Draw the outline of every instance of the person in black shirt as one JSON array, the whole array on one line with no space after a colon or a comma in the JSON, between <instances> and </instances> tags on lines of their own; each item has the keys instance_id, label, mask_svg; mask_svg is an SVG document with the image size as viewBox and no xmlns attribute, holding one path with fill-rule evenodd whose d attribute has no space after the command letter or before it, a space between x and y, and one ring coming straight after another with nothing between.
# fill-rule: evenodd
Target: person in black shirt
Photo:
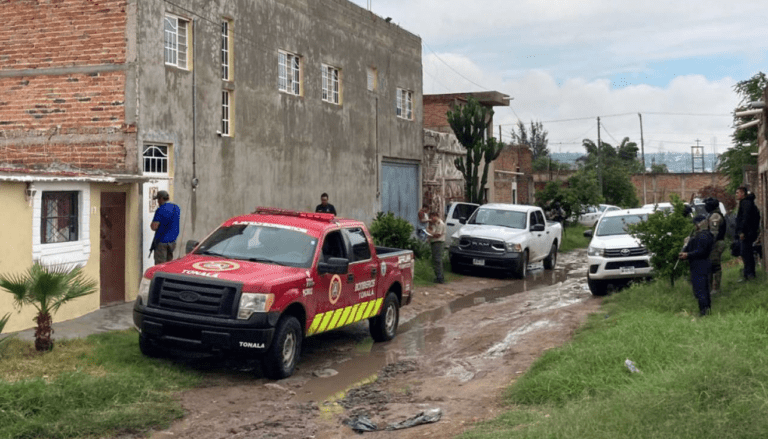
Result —
<instances>
[{"instance_id":1,"label":"person in black shirt","mask_svg":"<svg viewBox=\"0 0 768 439\"><path fill-rule=\"evenodd\" d=\"M693 219L696 226L696 232L679 255L679 259L690 261L691 284L693 288L693 292L699 303L700 317L709 314L711 305L710 288L711 262L709 257L715 242L713 237L709 230L709 225L705 215L700 215Z\"/></svg>"},{"instance_id":2,"label":"person in black shirt","mask_svg":"<svg viewBox=\"0 0 768 439\"><path fill-rule=\"evenodd\" d=\"M710 257L712 273L711 291L710 294L715 294L720 290L722 274L721 265L721 256L725 248L726 223L724 218L719 209L720 203L715 197L709 197L704 200L705 209L708 214L709 231L713 235L715 242Z\"/></svg>"},{"instance_id":3,"label":"person in black shirt","mask_svg":"<svg viewBox=\"0 0 768 439\"><path fill-rule=\"evenodd\" d=\"M327 193L323 193L321 196L321 204L317 205L315 212L324 213L331 213L337 215L334 205L328 203L328 198L329 198Z\"/></svg>"},{"instance_id":4,"label":"person in black shirt","mask_svg":"<svg viewBox=\"0 0 768 439\"><path fill-rule=\"evenodd\" d=\"M746 187L742 186L736 190L736 200L739 201L735 232L735 239L739 241L741 245L740 254L744 265L743 272L743 277L740 281L747 281L755 277L755 262L753 244L759 236L760 213L754 202L755 198L754 194L748 192Z\"/></svg>"}]
</instances>

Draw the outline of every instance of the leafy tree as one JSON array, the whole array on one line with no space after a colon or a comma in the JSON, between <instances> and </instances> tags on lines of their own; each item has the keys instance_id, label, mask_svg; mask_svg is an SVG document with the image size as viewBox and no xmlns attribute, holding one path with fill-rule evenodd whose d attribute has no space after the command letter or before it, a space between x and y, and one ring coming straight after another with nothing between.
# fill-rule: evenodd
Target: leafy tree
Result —
<instances>
[{"instance_id":1,"label":"leafy tree","mask_svg":"<svg viewBox=\"0 0 768 439\"><path fill-rule=\"evenodd\" d=\"M491 136L486 139L485 135L489 123L494 113L492 109L481 105L475 98L469 97L465 105L457 107L455 106L447 112L447 119L458 140L466 150L466 158L460 157L456 158L454 163L465 179L466 197L469 202L480 204L484 202L484 189L487 183L488 172L490 163L498 157L504 145ZM481 162L483 166L482 174L478 173Z\"/></svg>"},{"instance_id":2,"label":"leafy tree","mask_svg":"<svg viewBox=\"0 0 768 439\"><path fill-rule=\"evenodd\" d=\"M578 172L568 180L565 186L553 181L548 182L543 190L537 191L536 196L537 204L545 210L554 202L559 202L562 208L565 212L565 217L570 218L573 214L577 214L583 211L586 206L599 204L604 200L599 195L597 181L594 171L589 171L583 170Z\"/></svg>"},{"instance_id":3,"label":"leafy tree","mask_svg":"<svg viewBox=\"0 0 768 439\"><path fill-rule=\"evenodd\" d=\"M736 188L743 184L743 173L745 165L757 165L757 157L751 155L758 151L758 126L735 131L732 135L733 147L729 149L719 157L718 172L727 175L730 181L728 188L729 192L734 192ZM744 105L750 102L761 100L764 90L768 85L768 78L765 73L759 72L751 78L737 83L734 88L741 98L739 106L734 112L745 110ZM741 124L745 121L734 115L734 127Z\"/></svg>"},{"instance_id":4,"label":"leafy tree","mask_svg":"<svg viewBox=\"0 0 768 439\"><path fill-rule=\"evenodd\" d=\"M651 166L651 172L654 173L669 173L669 170L666 164L660 164L652 163Z\"/></svg>"},{"instance_id":5,"label":"leafy tree","mask_svg":"<svg viewBox=\"0 0 768 439\"><path fill-rule=\"evenodd\" d=\"M37 309L38 313L34 320L37 324L35 332L35 347L37 351L48 351L53 349L52 330L52 318L62 305L77 298L97 292L97 282L87 278L80 267L72 268L61 265L47 267L36 262L23 274L0 275L0 288L5 289L14 296L16 306L20 308L26 305L31 305Z\"/></svg>"},{"instance_id":6,"label":"leafy tree","mask_svg":"<svg viewBox=\"0 0 768 439\"><path fill-rule=\"evenodd\" d=\"M530 131L527 131L525 126L522 121L518 120L517 125L517 131L513 130L513 138L516 143L520 145L526 145L532 150L532 158L534 162L548 156L549 155L547 134L548 136L548 131L543 129L543 126L541 122L530 122Z\"/></svg>"},{"instance_id":7,"label":"leafy tree","mask_svg":"<svg viewBox=\"0 0 768 439\"><path fill-rule=\"evenodd\" d=\"M533 161L532 167L534 171L549 171L554 172L566 170L571 170L570 164L561 162L557 160L552 159L550 155L539 157L539 158Z\"/></svg>"},{"instance_id":8,"label":"leafy tree","mask_svg":"<svg viewBox=\"0 0 768 439\"><path fill-rule=\"evenodd\" d=\"M607 203L625 207L633 207L639 204L634 186L631 181L631 174L642 170L642 165L636 160L637 146L627 138L624 138L618 150L609 144L601 141L599 149L594 141L585 138L582 143L588 154L584 158L584 170L595 170L595 176L599 169L602 175L602 186L598 186L598 191Z\"/></svg>"}]
</instances>

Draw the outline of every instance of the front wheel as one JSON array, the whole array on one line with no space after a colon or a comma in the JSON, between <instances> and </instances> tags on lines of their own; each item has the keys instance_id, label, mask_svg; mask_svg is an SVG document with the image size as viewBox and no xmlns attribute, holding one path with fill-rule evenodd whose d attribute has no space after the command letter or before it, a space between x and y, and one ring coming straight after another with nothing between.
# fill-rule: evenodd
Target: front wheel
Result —
<instances>
[{"instance_id":1,"label":"front wheel","mask_svg":"<svg viewBox=\"0 0 768 439\"><path fill-rule=\"evenodd\" d=\"M389 292L384 300L382 310L379 315L369 320L370 332L373 339L377 342L382 342L391 340L395 337L399 321L399 301L395 293Z\"/></svg>"},{"instance_id":2,"label":"front wheel","mask_svg":"<svg viewBox=\"0 0 768 439\"><path fill-rule=\"evenodd\" d=\"M595 296L605 296L607 293L607 282L600 280L594 280L588 277L588 286L591 293Z\"/></svg>"},{"instance_id":3,"label":"front wheel","mask_svg":"<svg viewBox=\"0 0 768 439\"><path fill-rule=\"evenodd\" d=\"M522 253L520 261L518 265L514 271L514 275L518 278L523 279L526 277L527 273L528 262L529 258L527 249Z\"/></svg>"},{"instance_id":4,"label":"front wheel","mask_svg":"<svg viewBox=\"0 0 768 439\"><path fill-rule=\"evenodd\" d=\"M303 335L299 320L292 316L283 316L279 320L275 330L275 334L271 344L262 362L263 369L265 376L271 379L277 380L289 377L293 374L300 355Z\"/></svg>"},{"instance_id":5,"label":"front wheel","mask_svg":"<svg viewBox=\"0 0 768 439\"><path fill-rule=\"evenodd\" d=\"M557 254L558 250L557 247L557 243L553 243L549 254L543 261L543 265L545 269L550 270L554 269L556 265L557 259Z\"/></svg>"}]
</instances>

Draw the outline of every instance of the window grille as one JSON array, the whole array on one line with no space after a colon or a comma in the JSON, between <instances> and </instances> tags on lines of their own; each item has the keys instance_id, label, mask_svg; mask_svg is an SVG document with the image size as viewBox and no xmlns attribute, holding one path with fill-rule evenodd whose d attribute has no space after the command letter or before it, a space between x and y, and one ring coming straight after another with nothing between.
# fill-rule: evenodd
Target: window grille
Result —
<instances>
[{"instance_id":1,"label":"window grille","mask_svg":"<svg viewBox=\"0 0 768 439\"><path fill-rule=\"evenodd\" d=\"M301 95L301 68L300 57L290 53L279 51L278 56L278 89L287 93L297 95Z\"/></svg>"},{"instance_id":2,"label":"window grille","mask_svg":"<svg viewBox=\"0 0 768 439\"><path fill-rule=\"evenodd\" d=\"M322 65L322 100L328 102L339 104L340 102L340 73L338 68L326 65Z\"/></svg>"},{"instance_id":3,"label":"window grille","mask_svg":"<svg viewBox=\"0 0 768 439\"><path fill-rule=\"evenodd\" d=\"M230 136L230 124L231 92L227 90L222 90L222 119L221 134L224 136Z\"/></svg>"},{"instance_id":4,"label":"window grille","mask_svg":"<svg viewBox=\"0 0 768 439\"><path fill-rule=\"evenodd\" d=\"M161 173L168 174L168 145L145 145L143 153L143 171L146 173Z\"/></svg>"},{"instance_id":5,"label":"window grille","mask_svg":"<svg viewBox=\"0 0 768 439\"><path fill-rule=\"evenodd\" d=\"M407 90L398 88L396 95L396 115L401 118L411 120L413 119L413 102L412 91Z\"/></svg>"},{"instance_id":6,"label":"window grille","mask_svg":"<svg viewBox=\"0 0 768 439\"><path fill-rule=\"evenodd\" d=\"M187 69L188 61L187 57L188 51L188 33L189 21L170 15L166 15L164 23L165 45L164 55L166 64L175 66L180 68Z\"/></svg>"},{"instance_id":7,"label":"window grille","mask_svg":"<svg viewBox=\"0 0 768 439\"><path fill-rule=\"evenodd\" d=\"M230 43L231 45L230 36L230 22L226 20L222 22L222 30L221 53L222 75L222 80L230 80Z\"/></svg>"},{"instance_id":8,"label":"window grille","mask_svg":"<svg viewBox=\"0 0 768 439\"><path fill-rule=\"evenodd\" d=\"M78 192L74 191L60 191L55 192L42 192L41 220L41 244L78 241Z\"/></svg>"}]
</instances>

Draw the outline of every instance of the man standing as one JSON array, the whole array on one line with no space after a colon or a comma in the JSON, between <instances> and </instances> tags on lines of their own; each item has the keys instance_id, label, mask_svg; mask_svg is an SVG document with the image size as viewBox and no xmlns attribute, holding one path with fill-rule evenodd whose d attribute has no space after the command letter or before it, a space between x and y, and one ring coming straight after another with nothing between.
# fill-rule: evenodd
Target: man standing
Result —
<instances>
[{"instance_id":1,"label":"man standing","mask_svg":"<svg viewBox=\"0 0 768 439\"><path fill-rule=\"evenodd\" d=\"M694 235L688 242L681 253L679 255L679 259L688 260L690 264L691 280L694 295L698 301L701 317L709 314L711 305L710 286L711 262L709 258L711 252L714 244L714 240L712 235L709 231L708 222L705 215L700 215L693 219L697 230Z\"/></svg>"},{"instance_id":2,"label":"man standing","mask_svg":"<svg viewBox=\"0 0 768 439\"><path fill-rule=\"evenodd\" d=\"M707 219L709 224L709 230L715 240L714 246L710 256L712 271L711 294L716 294L720 289L722 273L721 266L721 256L725 248L725 243L726 225L725 220L719 209L720 201L713 197L709 197L704 200L705 208L709 215Z\"/></svg>"},{"instance_id":3,"label":"man standing","mask_svg":"<svg viewBox=\"0 0 768 439\"><path fill-rule=\"evenodd\" d=\"M159 206L156 211L150 226L155 233L152 246L154 249L154 263L159 264L173 260L173 253L176 247L176 240L179 234L180 210L179 206L169 202L169 193L163 190L157 192L154 198L158 202Z\"/></svg>"},{"instance_id":4,"label":"man standing","mask_svg":"<svg viewBox=\"0 0 768 439\"><path fill-rule=\"evenodd\" d=\"M444 283L443 268L443 253L445 241L446 227L445 223L440 218L439 213L432 211L429 216L429 225L427 229L427 232L432 254L433 263L433 267L436 277L434 282L440 284Z\"/></svg>"},{"instance_id":5,"label":"man standing","mask_svg":"<svg viewBox=\"0 0 768 439\"><path fill-rule=\"evenodd\" d=\"M744 264L743 277L739 282L748 281L755 277L755 262L753 250L753 244L758 237L760 218L760 214L754 202L755 195L747 191L745 186L737 188L735 196L739 203L735 231L735 237L740 243L740 255Z\"/></svg>"},{"instance_id":6,"label":"man standing","mask_svg":"<svg viewBox=\"0 0 768 439\"><path fill-rule=\"evenodd\" d=\"M317 205L315 212L324 213L331 213L337 215L334 205L328 203L328 198L329 198L327 193L323 193L321 196L321 204Z\"/></svg>"}]
</instances>

